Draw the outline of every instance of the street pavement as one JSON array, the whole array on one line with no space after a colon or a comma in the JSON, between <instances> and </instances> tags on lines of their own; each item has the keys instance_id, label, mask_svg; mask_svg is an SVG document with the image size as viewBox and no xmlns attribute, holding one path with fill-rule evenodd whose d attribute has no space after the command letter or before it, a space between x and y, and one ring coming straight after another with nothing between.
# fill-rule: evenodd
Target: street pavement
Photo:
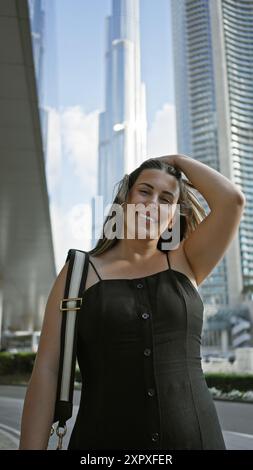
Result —
<instances>
[{"instance_id":1,"label":"street pavement","mask_svg":"<svg viewBox=\"0 0 253 470\"><path fill-rule=\"evenodd\" d=\"M214 401L219 418L227 450L253 450L253 404L241 403L234 403L222 401ZM20 427L23 404L26 388L15 386L0 386L0 450L17 450L19 445ZM63 448L66 449L73 425L77 414L80 395L80 391L75 391L74 398L74 404L73 415L71 419L68 423L68 430ZM48 448L50 450L56 448L56 436L51 436Z\"/></svg>"}]
</instances>

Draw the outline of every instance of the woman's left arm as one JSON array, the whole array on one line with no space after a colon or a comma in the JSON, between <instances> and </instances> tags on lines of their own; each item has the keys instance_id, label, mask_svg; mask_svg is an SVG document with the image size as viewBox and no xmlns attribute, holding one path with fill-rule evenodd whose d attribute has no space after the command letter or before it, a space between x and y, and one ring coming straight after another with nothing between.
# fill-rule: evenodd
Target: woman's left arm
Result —
<instances>
[{"instance_id":1,"label":"woman's left arm","mask_svg":"<svg viewBox=\"0 0 253 470\"><path fill-rule=\"evenodd\" d=\"M198 285L204 280L222 258L226 250L233 239L238 228L246 201L245 197L241 190L227 178L207 165L192 158L185 155L179 154L160 158L177 167L182 171L206 200L210 208L210 212L207 216L185 240L183 245L185 254L194 273Z\"/></svg>"}]
</instances>

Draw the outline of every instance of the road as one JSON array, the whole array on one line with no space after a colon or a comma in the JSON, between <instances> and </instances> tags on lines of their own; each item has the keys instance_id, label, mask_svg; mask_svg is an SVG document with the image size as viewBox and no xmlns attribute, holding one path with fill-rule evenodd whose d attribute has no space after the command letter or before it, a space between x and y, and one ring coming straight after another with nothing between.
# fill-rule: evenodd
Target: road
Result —
<instances>
[{"instance_id":1,"label":"road","mask_svg":"<svg viewBox=\"0 0 253 470\"><path fill-rule=\"evenodd\" d=\"M227 449L230 450L253 450L253 404L224 402L225 401L215 401L215 402ZM20 424L23 404L26 388L13 386L0 386L0 449L18 449ZM68 425L68 431L64 448L66 448L71 431L77 414L80 392L76 391L74 397L74 407L73 416ZM52 449L56 447L56 439L51 437L48 449Z\"/></svg>"}]
</instances>

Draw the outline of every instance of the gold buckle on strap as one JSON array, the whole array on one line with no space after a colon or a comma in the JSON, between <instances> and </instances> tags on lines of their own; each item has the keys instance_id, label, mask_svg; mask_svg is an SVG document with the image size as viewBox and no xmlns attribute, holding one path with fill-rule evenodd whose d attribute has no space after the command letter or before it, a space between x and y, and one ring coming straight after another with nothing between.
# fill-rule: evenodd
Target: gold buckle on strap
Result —
<instances>
[{"instance_id":1,"label":"gold buckle on strap","mask_svg":"<svg viewBox=\"0 0 253 470\"><path fill-rule=\"evenodd\" d=\"M71 310L75 311L80 309L82 304L82 298L64 298L66 299L62 299L60 303L60 310L62 311ZM78 307L63 307L63 302L67 302L70 301L79 301L80 303Z\"/></svg>"}]
</instances>

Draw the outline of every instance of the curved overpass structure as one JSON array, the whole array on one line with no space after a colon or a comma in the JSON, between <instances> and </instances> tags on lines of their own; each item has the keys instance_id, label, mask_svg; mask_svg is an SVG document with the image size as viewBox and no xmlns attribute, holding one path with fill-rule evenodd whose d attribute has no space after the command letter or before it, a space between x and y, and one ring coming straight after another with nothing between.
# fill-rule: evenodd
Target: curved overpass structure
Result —
<instances>
[{"instance_id":1,"label":"curved overpass structure","mask_svg":"<svg viewBox=\"0 0 253 470\"><path fill-rule=\"evenodd\" d=\"M56 272L49 207L49 201L46 178L35 75L29 18L27 2L23 0L1 0L0 5L0 315L1 331L34 330L40 329L46 301L55 278Z\"/></svg>"}]
</instances>

